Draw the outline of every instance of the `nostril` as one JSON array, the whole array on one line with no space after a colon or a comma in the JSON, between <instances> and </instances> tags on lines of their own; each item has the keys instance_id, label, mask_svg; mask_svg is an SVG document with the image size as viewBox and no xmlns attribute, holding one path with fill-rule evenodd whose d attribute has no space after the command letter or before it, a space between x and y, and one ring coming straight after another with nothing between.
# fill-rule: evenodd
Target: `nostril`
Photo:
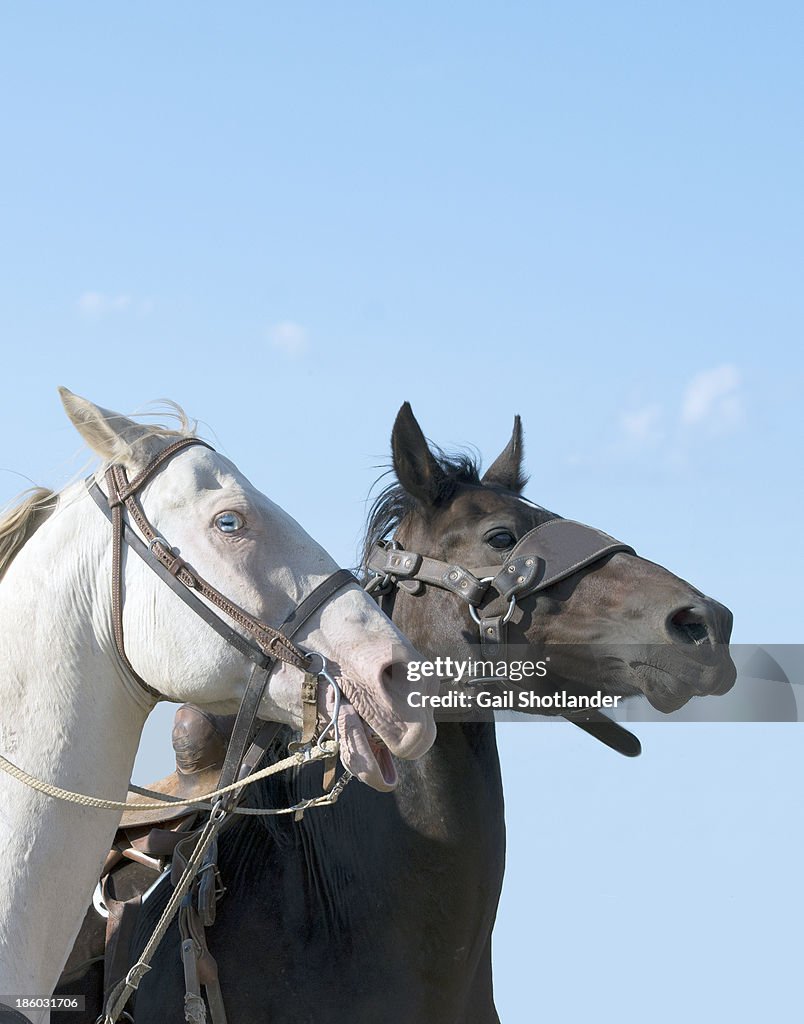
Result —
<instances>
[{"instance_id":1,"label":"nostril","mask_svg":"<svg viewBox=\"0 0 804 1024\"><path fill-rule=\"evenodd\" d=\"M385 666L381 673L381 683L383 688L388 692L393 693L399 691L402 687L407 685L407 670L408 662L404 660L392 662Z\"/></svg>"},{"instance_id":2,"label":"nostril","mask_svg":"<svg viewBox=\"0 0 804 1024\"><path fill-rule=\"evenodd\" d=\"M710 642L710 631L705 610L693 606L682 608L668 617L668 632L677 642L694 644L699 646Z\"/></svg>"}]
</instances>

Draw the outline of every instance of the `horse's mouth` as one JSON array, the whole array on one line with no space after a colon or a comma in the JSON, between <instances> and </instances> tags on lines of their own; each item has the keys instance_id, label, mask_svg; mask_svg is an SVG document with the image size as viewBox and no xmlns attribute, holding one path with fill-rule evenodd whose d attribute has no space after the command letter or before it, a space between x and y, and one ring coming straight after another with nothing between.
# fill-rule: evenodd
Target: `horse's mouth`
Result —
<instances>
[{"instance_id":1,"label":"horse's mouth","mask_svg":"<svg viewBox=\"0 0 804 1024\"><path fill-rule=\"evenodd\" d=\"M684 688L680 688L677 680L672 673L656 665L643 661L633 661L628 664L639 683L639 688L653 707L662 713L669 714L681 708L695 692Z\"/></svg>"},{"instance_id":2,"label":"horse's mouth","mask_svg":"<svg viewBox=\"0 0 804 1024\"><path fill-rule=\"evenodd\" d=\"M395 766L391 752L382 739L371 729L367 727L368 734L368 739L370 748L384 779L385 783L393 789L396 785L398 780Z\"/></svg>"},{"instance_id":3,"label":"horse's mouth","mask_svg":"<svg viewBox=\"0 0 804 1024\"><path fill-rule=\"evenodd\" d=\"M345 698L341 704L338 720L340 739L340 758L344 767L359 780L372 788L381 792L389 792L396 788L398 777L391 752L382 739L369 724L363 721L349 702ZM332 713L334 705L332 696L328 692L327 701L328 713Z\"/></svg>"},{"instance_id":4,"label":"horse's mouth","mask_svg":"<svg viewBox=\"0 0 804 1024\"><path fill-rule=\"evenodd\" d=\"M731 662L727 665L719 666L717 672L707 672L696 681L696 685L680 682L678 674L646 660L634 660L628 664L637 681L640 688L655 709L669 715L683 707L689 698L695 696L721 696L730 690L736 673Z\"/></svg>"}]
</instances>

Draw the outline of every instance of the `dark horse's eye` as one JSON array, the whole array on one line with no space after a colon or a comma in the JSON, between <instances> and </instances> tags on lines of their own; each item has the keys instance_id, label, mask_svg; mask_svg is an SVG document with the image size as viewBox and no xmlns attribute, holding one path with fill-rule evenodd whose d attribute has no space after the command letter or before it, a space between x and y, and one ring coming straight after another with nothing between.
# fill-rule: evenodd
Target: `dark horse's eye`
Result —
<instances>
[{"instance_id":1,"label":"dark horse's eye","mask_svg":"<svg viewBox=\"0 0 804 1024\"><path fill-rule=\"evenodd\" d=\"M508 530L502 530L494 533L486 538L486 543L493 548L500 550L506 549L511 547L516 543L516 539Z\"/></svg>"}]
</instances>

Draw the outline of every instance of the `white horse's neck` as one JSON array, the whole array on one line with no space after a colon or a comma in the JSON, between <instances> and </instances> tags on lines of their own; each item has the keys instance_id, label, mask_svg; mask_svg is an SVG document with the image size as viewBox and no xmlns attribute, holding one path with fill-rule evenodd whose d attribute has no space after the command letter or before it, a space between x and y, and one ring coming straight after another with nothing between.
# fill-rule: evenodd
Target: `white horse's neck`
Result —
<instances>
[{"instance_id":1,"label":"white horse's neck","mask_svg":"<svg viewBox=\"0 0 804 1024\"><path fill-rule=\"evenodd\" d=\"M66 492L53 515L23 547L0 582L0 752L33 775L68 789L123 801L148 707L124 679L109 634L109 536L99 515L97 529L77 528L75 516L88 517L95 513L78 488ZM87 908L87 893L92 891L119 819L119 811L100 811L46 797L0 772L0 993L7 995L46 995L52 992ZM81 549L76 553L76 537L81 536Z\"/></svg>"}]
</instances>

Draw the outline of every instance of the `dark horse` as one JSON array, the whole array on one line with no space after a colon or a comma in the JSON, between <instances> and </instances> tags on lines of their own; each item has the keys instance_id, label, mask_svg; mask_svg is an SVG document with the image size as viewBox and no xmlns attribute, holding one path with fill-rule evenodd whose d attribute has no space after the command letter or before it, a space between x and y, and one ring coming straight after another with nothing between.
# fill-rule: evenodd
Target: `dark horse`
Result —
<instances>
[{"instance_id":1,"label":"dark horse","mask_svg":"<svg viewBox=\"0 0 804 1024\"><path fill-rule=\"evenodd\" d=\"M498 1021L492 990L491 938L503 876L505 839L501 777L493 722L444 721L432 750L419 761L398 763L398 788L389 796L352 784L335 808L309 813L298 823L272 818L250 818L223 836L218 861L227 890L207 939L218 964L230 1024L423 1024L493 1024ZM694 695L724 694L736 676L728 650L731 612L663 568L632 554L617 552L524 599L521 616L511 622L510 644L569 651L559 668L563 681L571 685L593 677L603 692L625 696L644 694L660 711L673 711ZM517 418L510 443L481 479L472 460L431 451L407 403L398 414L392 436L393 466L398 482L382 492L371 513L365 551L391 533L404 549L466 567L500 564L519 538L555 515L520 498L523 487L521 429ZM477 629L466 604L444 589L399 589L391 617L427 658L448 651L477 658ZM136 1024L181 1021L184 987L176 930L170 930L136 996ZM316 789L307 776L275 777L255 786L248 803L284 807ZM169 895L164 885L145 903L131 955L142 947ZM607 657L590 660L595 645L605 643Z\"/></svg>"}]
</instances>

